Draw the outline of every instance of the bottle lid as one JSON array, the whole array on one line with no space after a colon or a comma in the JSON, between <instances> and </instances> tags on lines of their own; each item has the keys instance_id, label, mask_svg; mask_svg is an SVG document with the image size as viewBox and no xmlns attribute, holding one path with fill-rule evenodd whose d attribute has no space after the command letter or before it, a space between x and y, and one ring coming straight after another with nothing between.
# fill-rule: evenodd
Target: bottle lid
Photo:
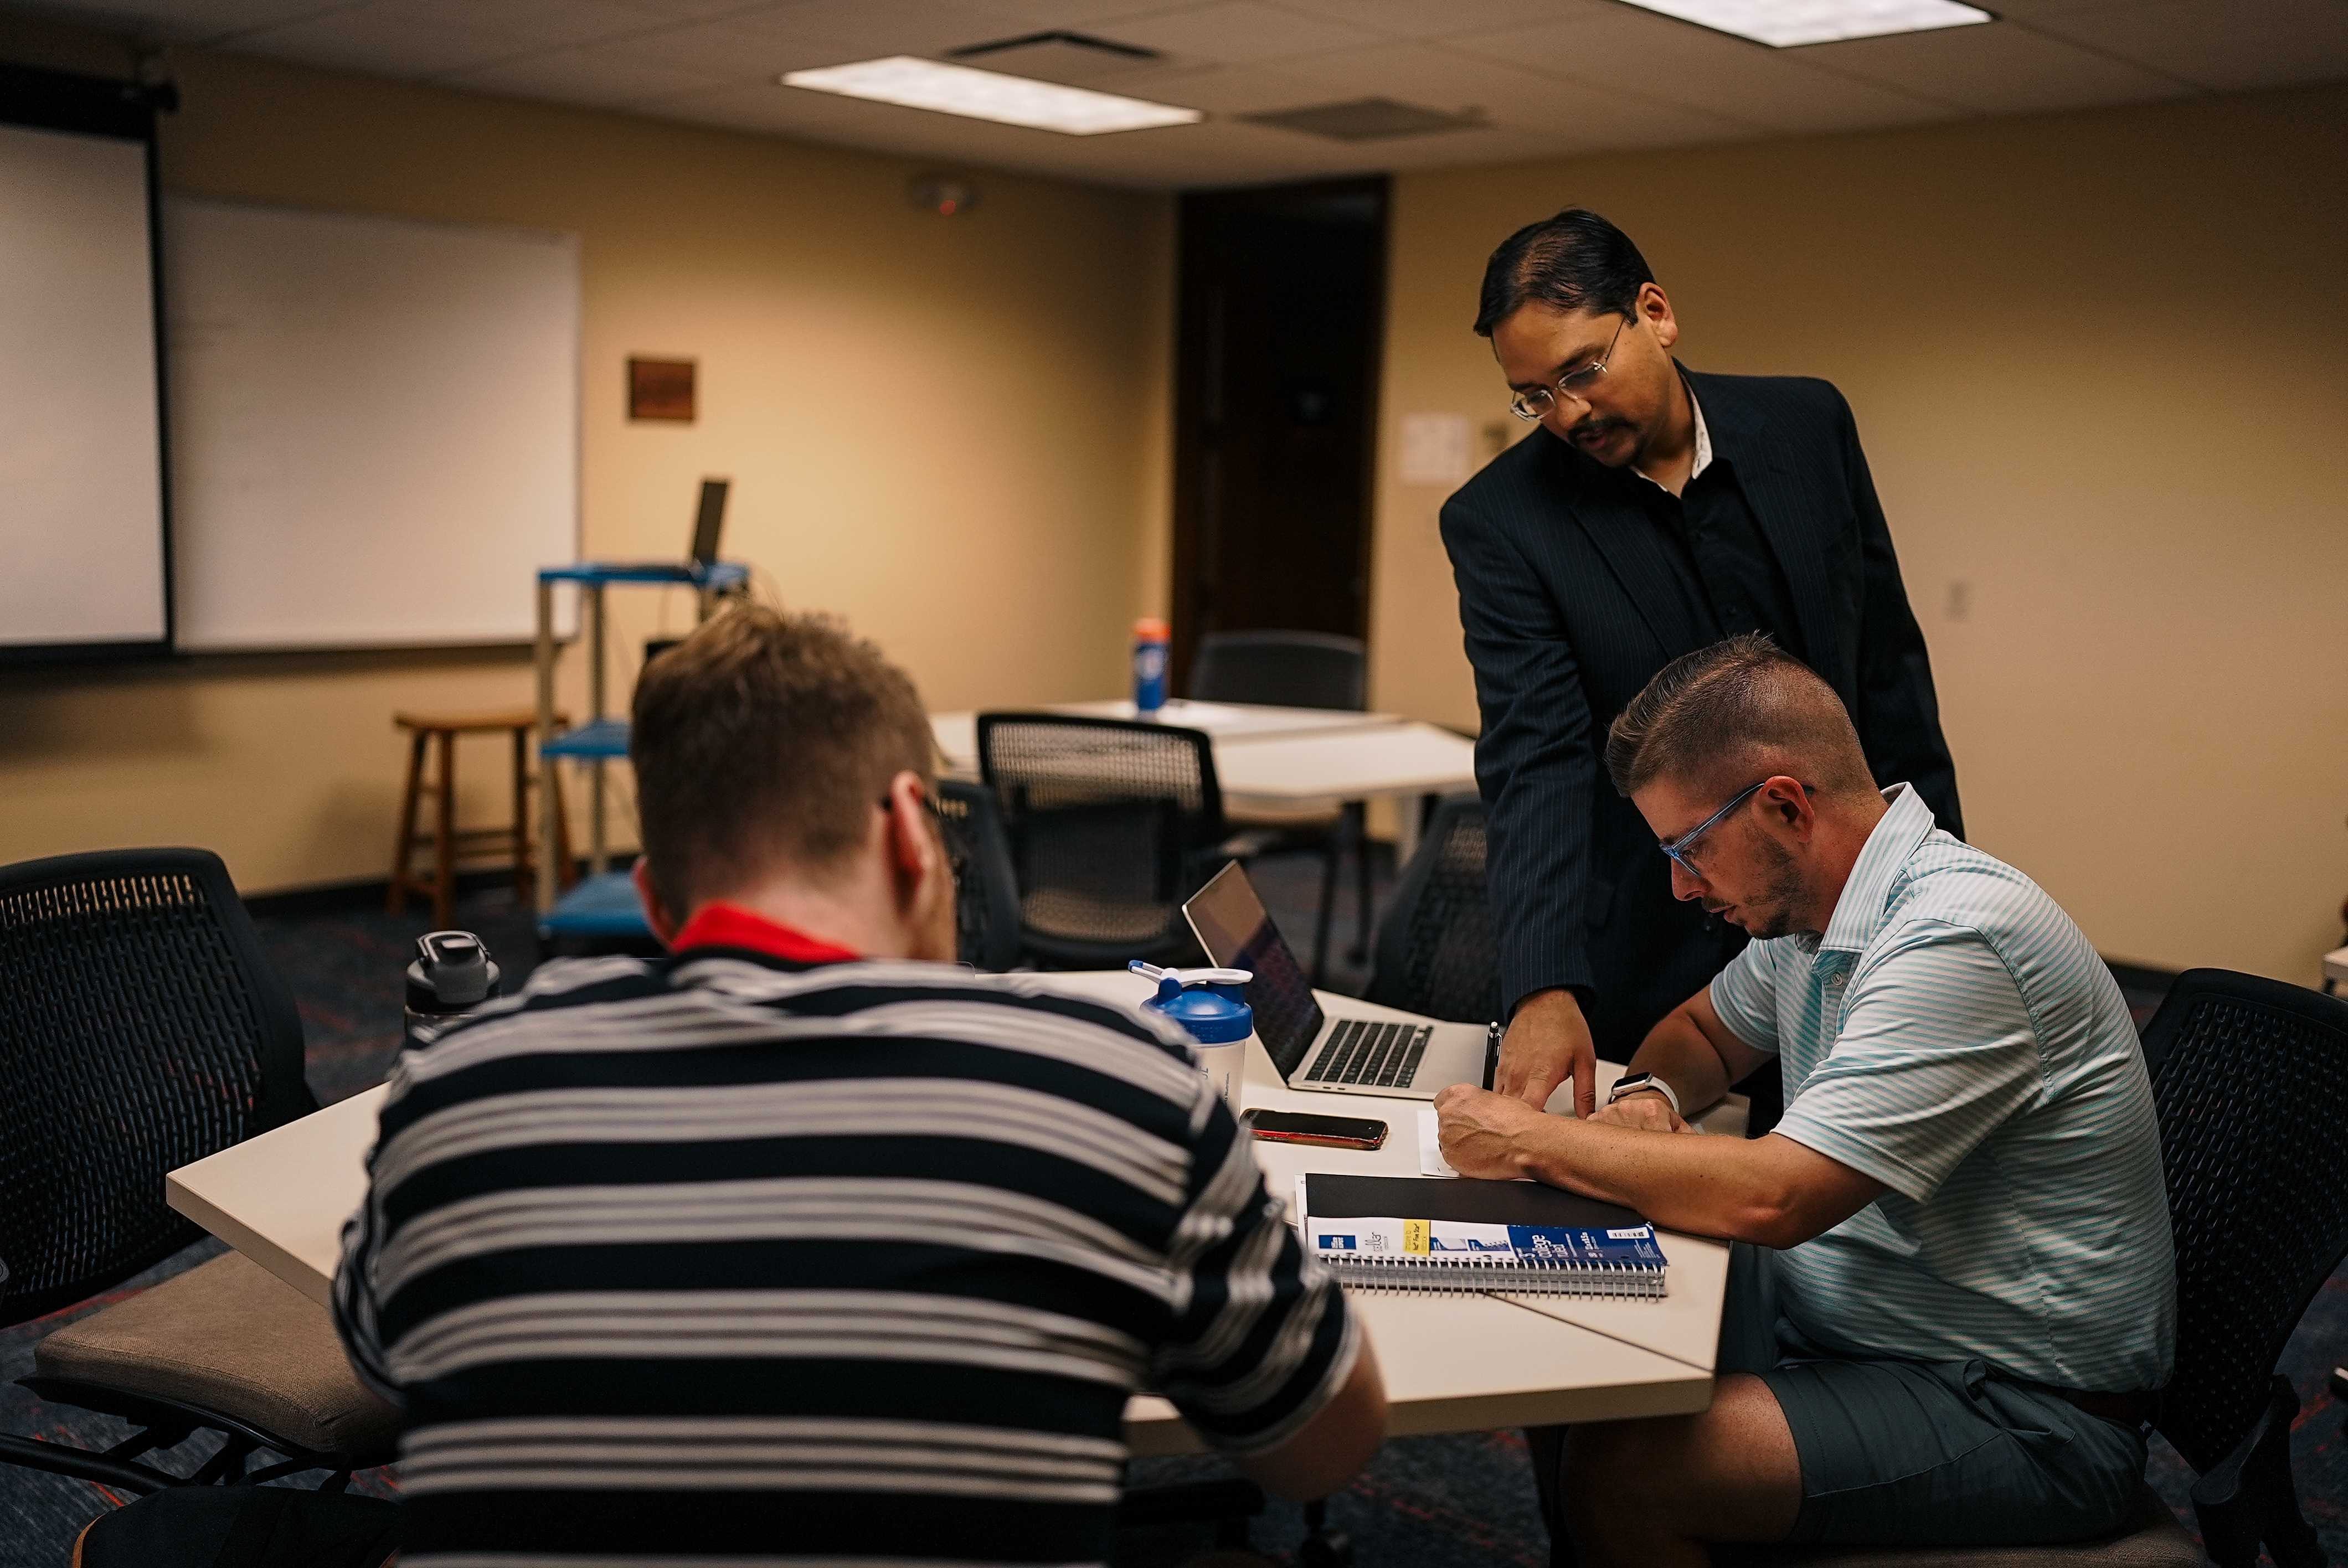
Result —
<instances>
[{"instance_id":1,"label":"bottle lid","mask_svg":"<svg viewBox=\"0 0 2348 1568\"><path fill-rule=\"evenodd\" d=\"M1252 977L1249 971L1234 969L1170 970L1159 971L1159 994L1142 1004L1145 1010L1158 1011L1180 1025L1200 1045L1223 1044L1245 1040L1252 1031L1252 1010L1241 993Z\"/></svg>"},{"instance_id":2,"label":"bottle lid","mask_svg":"<svg viewBox=\"0 0 2348 1568\"><path fill-rule=\"evenodd\" d=\"M1144 617L1137 620L1134 628L1134 634L1138 639L1164 641L1170 637L1170 629L1164 620L1153 617Z\"/></svg>"},{"instance_id":3,"label":"bottle lid","mask_svg":"<svg viewBox=\"0 0 2348 1568\"><path fill-rule=\"evenodd\" d=\"M469 1009L497 993L501 974L479 937L472 933L454 930L430 932L417 939L417 958L407 968L407 1008L418 1013L447 1013Z\"/></svg>"}]
</instances>

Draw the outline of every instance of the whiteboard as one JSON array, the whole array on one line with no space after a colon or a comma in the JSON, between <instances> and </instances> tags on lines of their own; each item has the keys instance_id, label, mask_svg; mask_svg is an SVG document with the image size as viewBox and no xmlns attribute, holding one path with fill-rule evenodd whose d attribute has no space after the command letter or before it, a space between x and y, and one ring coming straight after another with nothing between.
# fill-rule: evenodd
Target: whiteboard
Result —
<instances>
[{"instance_id":1,"label":"whiteboard","mask_svg":"<svg viewBox=\"0 0 2348 1568\"><path fill-rule=\"evenodd\" d=\"M166 635L163 496L147 174L148 145L142 140L0 125L0 647L160 643Z\"/></svg>"},{"instance_id":2,"label":"whiteboard","mask_svg":"<svg viewBox=\"0 0 2348 1568\"><path fill-rule=\"evenodd\" d=\"M163 208L178 644L191 651L451 645L526 641L535 633L535 570L578 559L580 273L575 236L260 206L175 195Z\"/></svg>"}]
</instances>

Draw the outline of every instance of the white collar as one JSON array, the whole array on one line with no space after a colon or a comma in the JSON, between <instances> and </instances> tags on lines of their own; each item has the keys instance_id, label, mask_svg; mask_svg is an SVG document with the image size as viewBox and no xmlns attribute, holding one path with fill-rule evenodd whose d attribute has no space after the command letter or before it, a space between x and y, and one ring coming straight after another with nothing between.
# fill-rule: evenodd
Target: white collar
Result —
<instances>
[{"instance_id":1,"label":"white collar","mask_svg":"<svg viewBox=\"0 0 2348 1568\"><path fill-rule=\"evenodd\" d=\"M1688 393L1694 425L1694 456L1687 482L1692 483L1711 463L1714 454L1707 425L1700 403L1689 386ZM1668 488L1634 466L1632 471L1660 488Z\"/></svg>"}]
</instances>

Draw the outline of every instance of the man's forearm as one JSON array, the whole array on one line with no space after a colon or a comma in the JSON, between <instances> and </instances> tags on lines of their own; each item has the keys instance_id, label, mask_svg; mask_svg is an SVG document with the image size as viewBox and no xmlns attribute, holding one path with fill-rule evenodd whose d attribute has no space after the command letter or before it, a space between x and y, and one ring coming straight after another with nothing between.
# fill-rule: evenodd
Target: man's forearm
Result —
<instances>
[{"instance_id":1,"label":"man's forearm","mask_svg":"<svg viewBox=\"0 0 2348 1568\"><path fill-rule=\"evenodd\" d=\"M1758 1141L1668 1136L1637 1129L1552 1117L1519 1137L1514 1163L1519 1174L1636 1209L1651 1222L1673 1229L1776 1246L1791 1245L1784 1224L1792 1206L1792 1194L1753 1155Z\"/></svg>"},{"instance_id":2,"label":"man's forearm","mask_svg":"<svg viewBox=\"0 0 2348 1568\"><path fill-rule=\"evenodd\" d=\"M1680 1114L1689 1120L1719 1102L1730 1084L1718 1052L1684 1011L1676 1009L1656 1024L1634 1053L1626 1071L1653 1073L1669 1083L1677 1097Z\"/></svg>"}]
</instances>

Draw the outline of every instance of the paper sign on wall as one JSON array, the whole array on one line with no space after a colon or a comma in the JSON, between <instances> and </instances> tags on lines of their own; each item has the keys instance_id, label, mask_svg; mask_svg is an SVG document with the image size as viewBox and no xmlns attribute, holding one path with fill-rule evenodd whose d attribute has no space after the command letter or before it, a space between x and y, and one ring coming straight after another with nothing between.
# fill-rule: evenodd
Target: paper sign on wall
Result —
<instances>
[{"instance_id":1,"label":"paper sign on wall","mask_svg":"<svg viewBox=\"0 0 2348 1568\"><path fill-rule=\"evenodd\" d=\"M1472 423L1468 415L1450 413L1416 413L1402 415L1399 426L1398 478L1404 484L1451 487L1464 482L1475 469Z\"/></svg>"}]
</instances>

